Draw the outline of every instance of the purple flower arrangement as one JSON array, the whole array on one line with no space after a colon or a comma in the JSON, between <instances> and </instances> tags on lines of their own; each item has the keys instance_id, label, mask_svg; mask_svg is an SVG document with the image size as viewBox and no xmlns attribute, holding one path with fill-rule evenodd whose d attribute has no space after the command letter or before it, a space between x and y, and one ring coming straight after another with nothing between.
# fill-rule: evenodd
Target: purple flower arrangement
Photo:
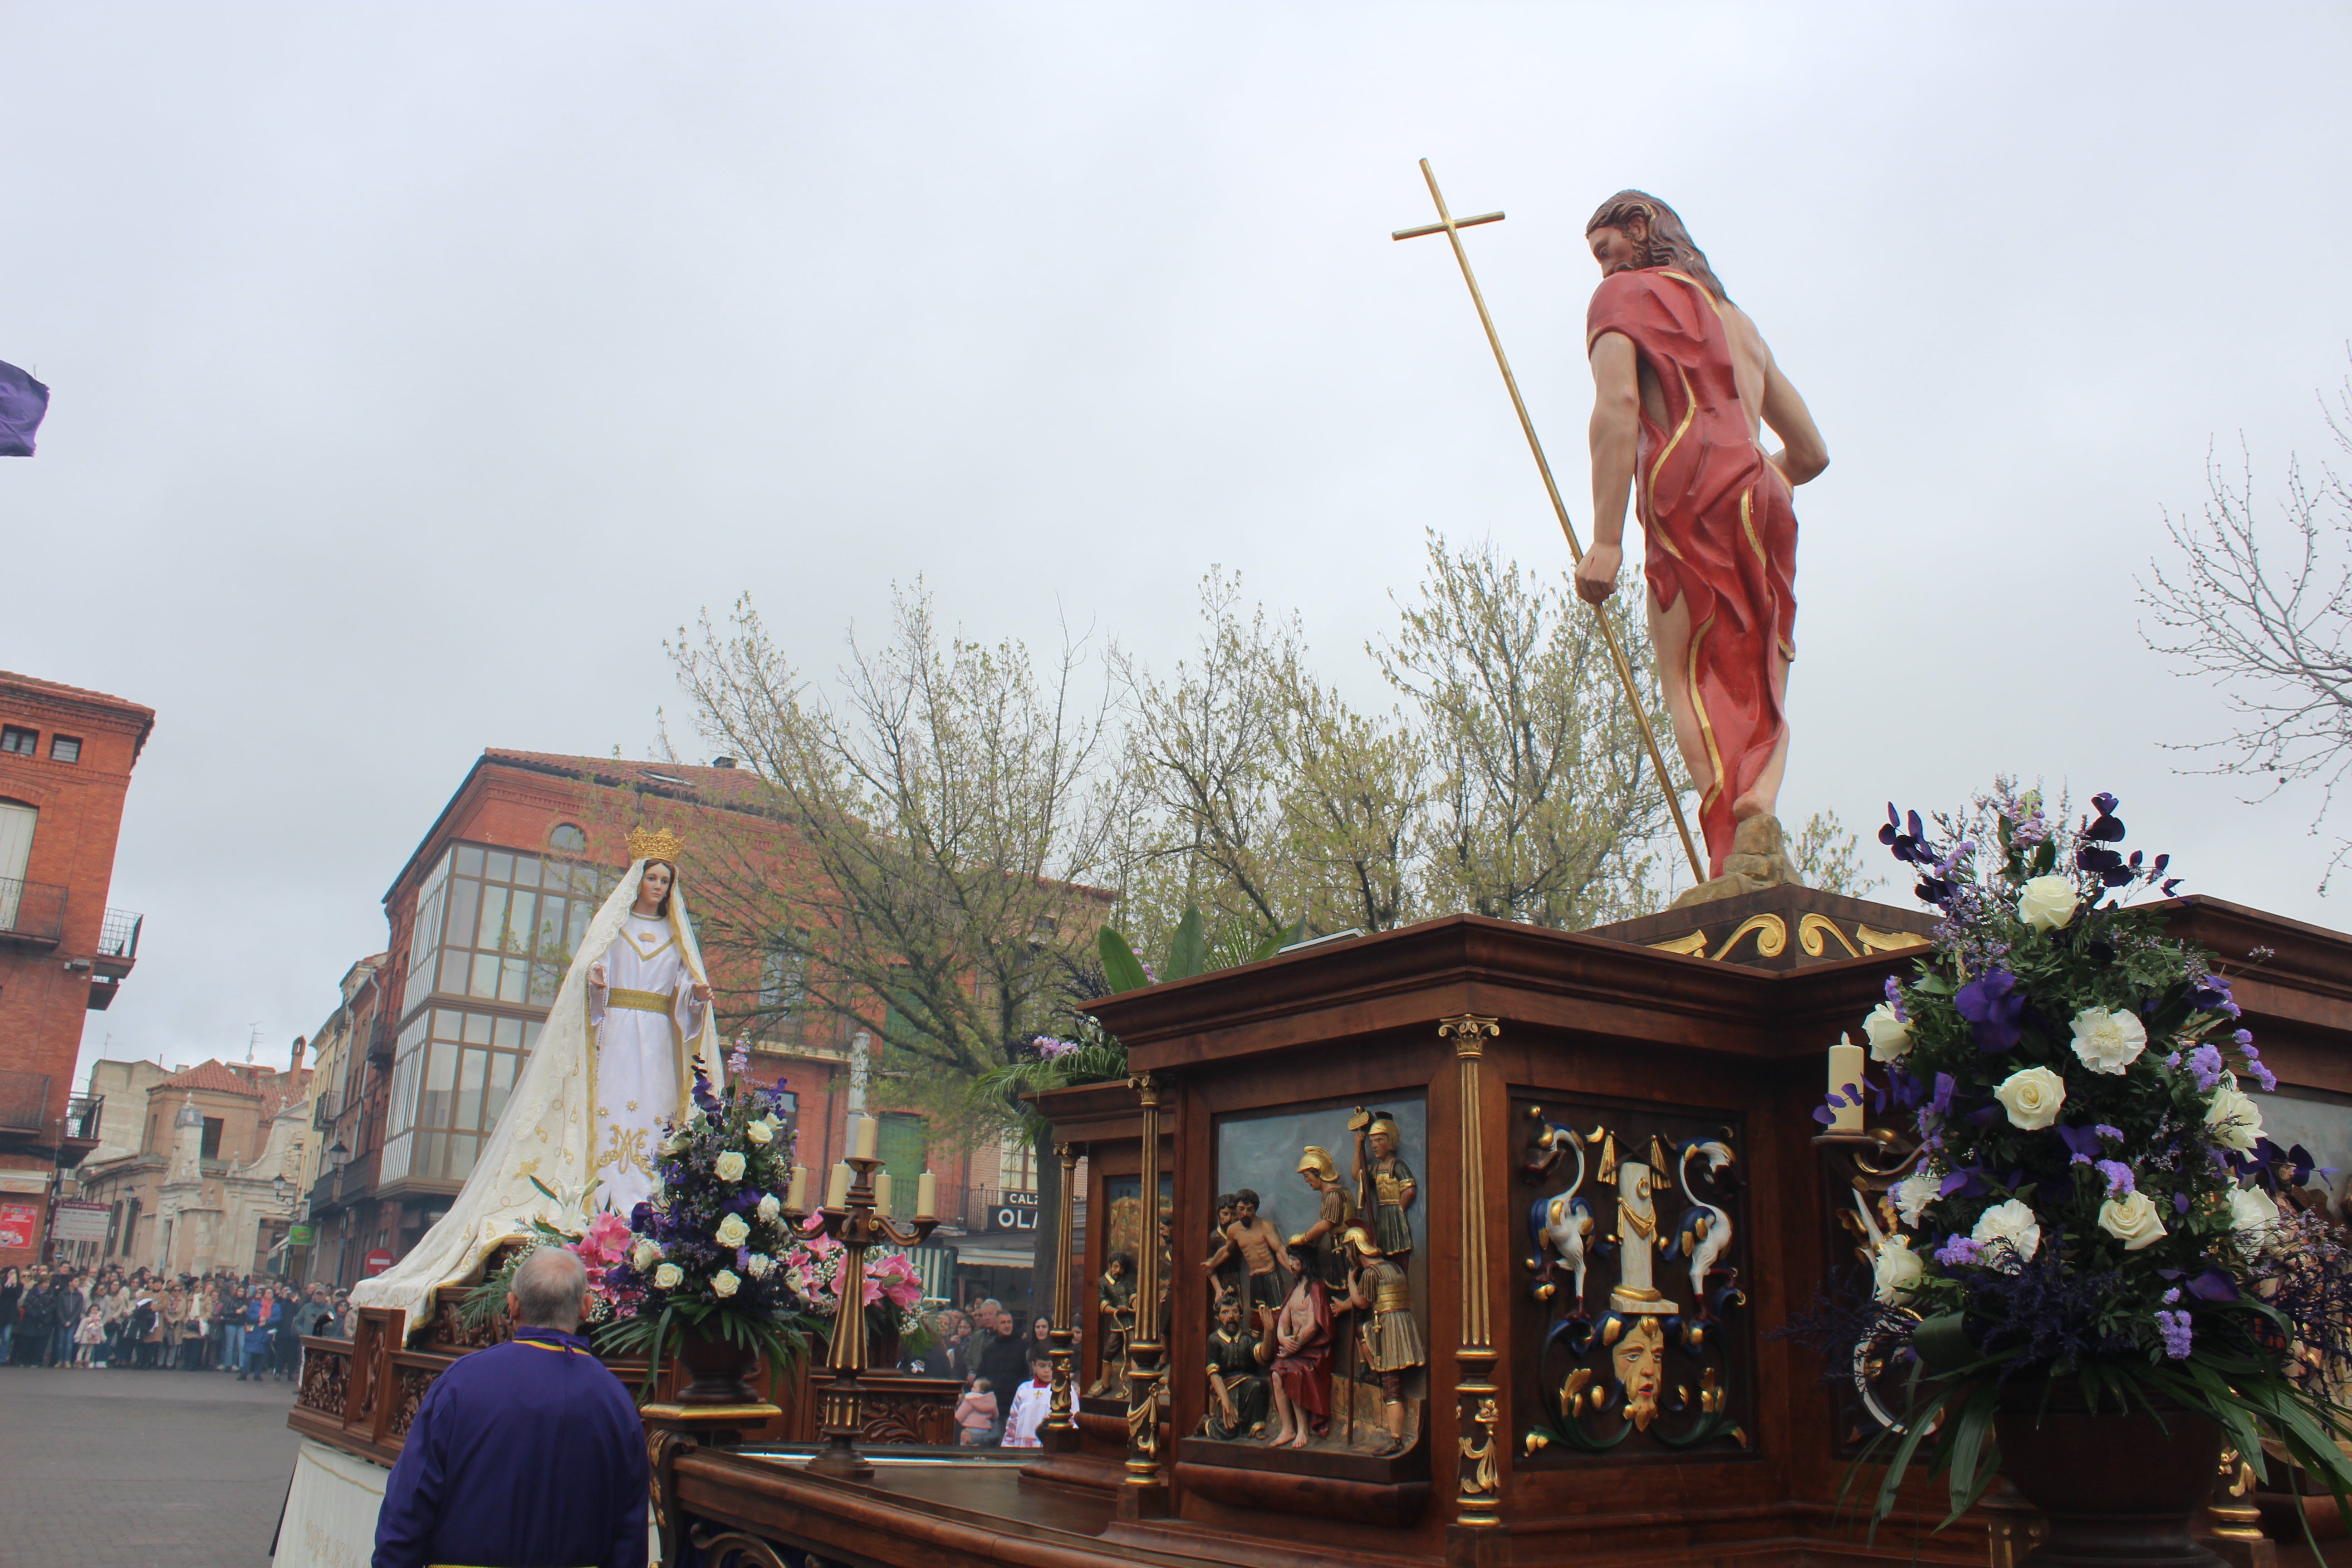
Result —
<instances>
[{"instance_id":1,"label":"purple flower arrangement","mask_svg":"<svg viewBox=\"0 0 2352 1568\"><path fill-rule=\"evenodd\" d=\"M782 1116L788 1102L783 1080L763 1089L739 1077L716 1093L698 1068L689 1107L682 1118L664 1122L655 1145L655 1194L629 1215L630 1244L601 1275L602 1289L630 1307L597 1332L600 1350L648 1355L648 1384L661 1359L688 1334L725 1340L768 1353L772 1369L788 1364L804 1352L807 1340L802 1302L783 1264L799 1242L782 1208L791 1175L793 1143Z\"/></svg>"},{"instance_id":2,"label":"purple flower arrangement","mask_svg":"<svg viewBox=\"0 0 2352 1568\"><path fill-rule=\"evenodd\" d=\"M2328 1435L2352 1436L2352 1415L2334 1402L2352 1349L2352 1258L2280 1212L2282 1187L2310 1179L2310 1156L2265 1137L2256 1092L2276 1087L2215 956L2166 935L2163 911L2134 897L2174 892L2167 856L2126 855L2119 800L2104 793L2072 831L2039 798L2002 782L1959 818L1890 813L1880 840L1918 873L1917 894L1942 913L1928 952L1864 1022L1873 1063L1864 1089L1881 1111L1906 1115L1923 1147L1916 1166L1889 1193L1871 1281L1878 1307L1917 1316L1913 1405L1878 1507L1882 1517L1913 1450L1940 1422L1937 1464L1949 1463L1956 1516L1998 1472L1987 1433L2004 1385L2018 1380L2074 1379L2095 1403L2180 1405L2213 1416L2256 1465L2265 1435L2340 1496L2352 1468Z\"/></svg>"}]
</instances>

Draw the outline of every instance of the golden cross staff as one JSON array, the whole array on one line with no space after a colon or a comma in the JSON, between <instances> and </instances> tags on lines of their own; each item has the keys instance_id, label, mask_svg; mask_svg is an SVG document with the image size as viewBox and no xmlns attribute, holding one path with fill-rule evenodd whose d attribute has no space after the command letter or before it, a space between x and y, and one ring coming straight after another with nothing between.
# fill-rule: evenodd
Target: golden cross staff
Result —
<instances>
[{"instance_id":1,"label":"golden cross staff","mask_svg":"<svg viewBox=\"0 0 2352 1568\"><path fill-rule=\"evenodd\" d=\"M1452 217L1428 160L1419 162L1441 219L1439 223L1391 233L1393 241L1443 233L1448 237L1574 562L1580 565L1584 554L1459 236L1459 229L1504 220L1501 211L1455 220ZM1618 634L1601 605L1592 606L1692 868L1695 879L1703 882L1707 879L1679 801L1679 789L1667 770Z\"/></svg>"}]
</instances>

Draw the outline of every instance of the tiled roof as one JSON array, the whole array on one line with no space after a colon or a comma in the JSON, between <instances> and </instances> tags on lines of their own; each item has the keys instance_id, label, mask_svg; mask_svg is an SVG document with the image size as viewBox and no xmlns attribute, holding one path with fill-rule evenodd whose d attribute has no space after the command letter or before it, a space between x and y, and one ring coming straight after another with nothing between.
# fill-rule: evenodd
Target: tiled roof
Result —
<instances>
[{"instance_id":1,"label":"tiled roof","mask_svg":"<svg viewBox=\"0 0 2352 1568\"><path fill-rule=\"evenodd\" d=\"M527 767L652 784L657 788L665 784L719 797L746 798L762 794L764 787L758 775L744 767L724 768L612 757L587 757L486 747L484 757L490 762L511 762Z\"/></svg>"},{"instance_id":2,"label":"tiled roof","mask_svg":"<svg viewBox=\"0 0 2352 1568\"><path fill-rule=\"evenodd\" d=\"M215 1058L153 1086L156 1090L177 1089L202 1089L236 1094L257 1099L267 1099L265 1091L226 1065Z\"/></svg>"},{"instance_id":3,"label":"tiled roof","mask_svg":"<svg viewBox=\"0 0 2352 1568\"><path fill-rule=\"evenodd\" d=\"M0 670L0 685L18 686L38 693L45 693L78 700L100 702L153 717L153 710L110 694L47 680L16 672Z\"/></svg>"}]
</instances>

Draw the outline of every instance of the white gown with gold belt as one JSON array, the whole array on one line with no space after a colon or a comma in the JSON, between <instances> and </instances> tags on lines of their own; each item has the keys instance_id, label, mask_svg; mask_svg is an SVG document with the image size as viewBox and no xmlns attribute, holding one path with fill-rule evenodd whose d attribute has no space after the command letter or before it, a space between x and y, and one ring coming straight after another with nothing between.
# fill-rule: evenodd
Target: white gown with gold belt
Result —
<instances>
[{"instance_id":1,"label":"white gown with gold belt","mask_svg":"<svg viewBox=\"0 0 2352 1568\"><path fill-rule=\"evenodd\" d=\"M604 986L589 978L587 1003L593 1066L591 1080L594 1121L592 1174L602 1182L591 1201L626 1215L650 1194L654 1152L661 1120L676 1117L691 1091L686 1042L699 1036L707 1006L690 996L696 979L669 921L629 913L604 957Z\"/></svg>"},{"instance_id":2,"label":"white gown with gold belt","mask_svg":"<svg viewBox=\"0 0 2352 1568\"><path fill-rule=\"evenodd\" d=\"M695 1060L715 1086L724 1081L723 1052L708 1006L692 1004L689 986L704 973L682 889L672 889L667 920L643 921L632 912L646 861L637 858L591 922L500 1120L449 1211L390 1270L352 1288L356 1305L403 1308L413 1333L431 1318L437 1286L478 1280L485 1259L503 1240L530 1234L530 1220L539 1216L573 1232L584 1229L594 1209L610 1205L625 1215L650 1189L651 1146L658 1120L683 1108ZM606 962L604 994L593 997L588 973L599 959ZM674 838L662 858L677 855Z\"/></svg>"}]
</instances>

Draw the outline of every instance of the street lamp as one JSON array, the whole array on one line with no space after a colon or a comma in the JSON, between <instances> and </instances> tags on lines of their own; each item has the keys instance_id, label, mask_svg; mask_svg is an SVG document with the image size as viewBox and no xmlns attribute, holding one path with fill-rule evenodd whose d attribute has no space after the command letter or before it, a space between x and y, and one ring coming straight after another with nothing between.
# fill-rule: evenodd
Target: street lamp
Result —
<instances>
[{"instance_id":1,"label":"street lamp","mask_svg":"<svg viewBox=\"0 0 2352 1568\"><path fill-rule=\"evenodd\" d=\"M327 1158L330 1168L338 1172L345 1166L351 1158L351 1152L339 1135L327 1152Z\"/></svg>"}]
</instances>

